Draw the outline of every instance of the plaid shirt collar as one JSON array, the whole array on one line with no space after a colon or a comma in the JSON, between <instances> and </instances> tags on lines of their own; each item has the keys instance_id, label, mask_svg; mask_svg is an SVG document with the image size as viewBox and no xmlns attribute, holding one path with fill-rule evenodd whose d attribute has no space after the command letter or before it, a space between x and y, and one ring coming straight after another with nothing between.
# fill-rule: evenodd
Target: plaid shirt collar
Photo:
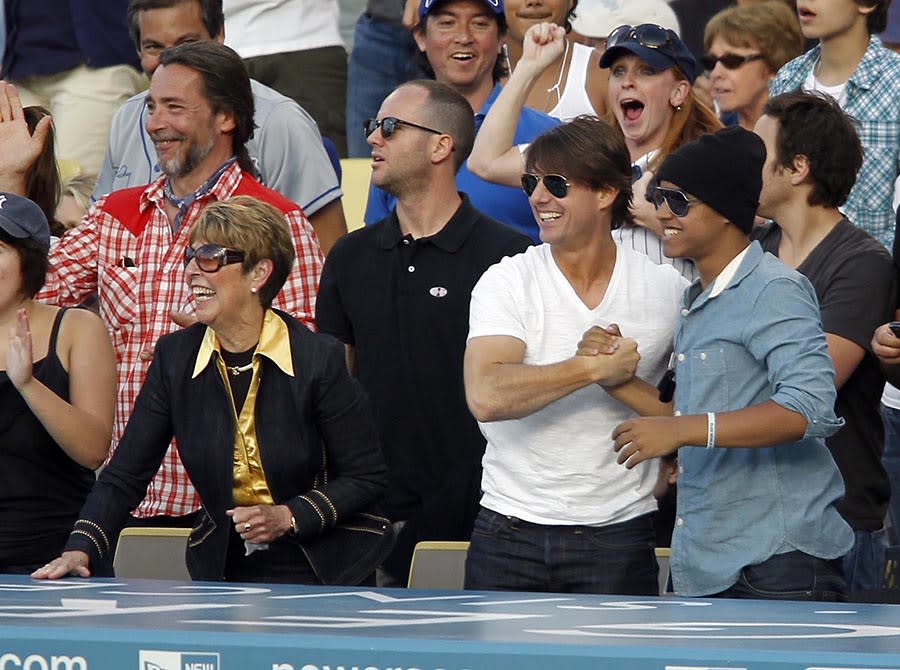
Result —
<instances>
[{"instance_id":1,"label":"plaid shirt collar","mask_svg":"<svg viewBox=\"0 0 900 670\"><path fill-rule=\"evenodd\" d=\"M881 55L885 48L879 38L874 35L870 37L868 46L860 62L848 80L848 84L863 90L868 90L877 84L881 67ZM821 45L817 45L793 62L793 67L790 63L784 67L796 78L795 86L801 85L810 72L814 69L820 58L821 52Z\"/></svg>"},{"instance_id":2,"label":"plaid shirt collar","mask_svg":"<svg viewBox=\"0 0 900 670\"><path fill-rule=\"evenodd\" d=\"M213 196L218 200L223 200L229 198L237 187L243 175L243 171L237 161L236 161L226 169L206 195L202 196L198 201ZM148 185L141 195L139 204L139 208L142 213L149 207L155 205L161 208L165 208L166 200L163 189L169 176L163 174Z\"/></svg>"}]
</instances>

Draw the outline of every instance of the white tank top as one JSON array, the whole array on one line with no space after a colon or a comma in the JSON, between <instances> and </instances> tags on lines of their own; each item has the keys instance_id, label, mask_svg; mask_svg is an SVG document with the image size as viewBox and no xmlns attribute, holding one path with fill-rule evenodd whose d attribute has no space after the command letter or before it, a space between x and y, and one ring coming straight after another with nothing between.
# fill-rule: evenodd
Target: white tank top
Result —
<instances>
[{"instance_id":1,"label":"white tank top","mask_svg":"<svg viewBox=\"0 0 900 670\"><path fill-rule=\"evenodd\" d=\"M568 121L582 114L597 115L587 94L586 89L587 72L594 49L578 43L569 43L572 50L572 58L564 88L561 96L557 104L548 114L564 121Z\"/></svg>"}]
</instances>

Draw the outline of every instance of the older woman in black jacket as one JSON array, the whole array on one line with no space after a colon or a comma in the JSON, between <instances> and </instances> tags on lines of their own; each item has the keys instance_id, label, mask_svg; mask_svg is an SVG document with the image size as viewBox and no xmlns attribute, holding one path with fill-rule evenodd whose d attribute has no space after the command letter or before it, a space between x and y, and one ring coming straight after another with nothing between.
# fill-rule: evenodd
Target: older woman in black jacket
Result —
<instances>
[{"instance_id":1,"label":"older woman in black jacket","mask_svg":"<svg viewBox=\"0 0 900 670\"><path fill-rule=\"evenodd\" d=\"M347 373L341 344L327 336L315 334L287 315L269 308L294 263L293 249L283 217L277 210L252 198L240 197L208 206L193 229L185 257L186 278L192 289L199 323L160 339L148 375L120 444L84 506L62 555L34 573L34 577L90 576L92 565L108 559L111 539L143 495L174 434L185 467L204 504L188 543L187 564L193 579L311 583L354 583L377 562L377 553L362 551L358 543L372 536L335 530L376 501L386 483L386 472L364 391Z\"/></svg>"}]
</instances>

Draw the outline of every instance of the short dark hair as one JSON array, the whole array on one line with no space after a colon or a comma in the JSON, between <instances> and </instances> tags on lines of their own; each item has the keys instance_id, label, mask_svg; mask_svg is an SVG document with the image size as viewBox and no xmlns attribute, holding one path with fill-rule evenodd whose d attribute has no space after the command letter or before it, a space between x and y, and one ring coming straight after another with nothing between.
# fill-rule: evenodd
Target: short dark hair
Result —
<instances>
[{"instance_id":1,"label":"short dark hair","mask_svg":"<svg viewBox=\"0 0 900 670\"><path fill-rule=\"evenodd\" d=\"M545 131L532 142L526 152L526 172L538 171L543 174L556 173L564 175L567 179L585 184L593 189L608 187L620 190L612 208L612 228L633 224L634 220L630 208L632 197L632 163L622 133L594 116L582 115L569 122Z\"/></svg>"},{"instance_id":2,"label":"short dark hair","mask_svg":"<svg viewBox=\"0 0 900 670\"><path fill-rule=\"evenodd\" d=\"M203 83L203 91L214 113L225 111L233 114L235 123L232 139L233 152L244 170L253 173L255 169L246 148L247 141L252 137L254 129L254 101L248 72L244 63L238 54L230 48L214 41L185 43L163 50L160 56L160 66L176 64L182 65L199 73Z\"/></svg>"},{"instance_id":3,"label":"short dark hair","mask_svg":"<svg viewBox=\"0 0 900 670\"><path fill-rule=\"evenodd\" d=\"M867 28L870 35L884 32L887 28L888 16L888 11L892 0L855 0L856 4L863 7L874 7L874 10L866 16Z\"/></svg>"},{"instance_id":4,"label":"short dark hair","mask_svg":"<svg viewBox=\"0 0 900 670\"><path fill-rule=\"evenodd\" d=\"M139 20L141 12L156 9L170 8L183 3L194 2L199 4L203 23L210 37L214 38L224 30L224 16L222 0L130 0L127 10L127 20L129 32L137 50L141 51L141 41Z\"/></svg>"},{"instance_id":5,"label":"short dark hair","mask_svg":"<svg viewBox=\"0 0 900 670\"><path fill-rule=\"evenodd\" d=\"M474 112L465 97L447 85L433 80L413 80L398 87L415 87L425 90L428 95L426 102L427 125L448 134L453 138L454 146L453 158L454 170L457 171L470 154L474 143L475 135Z\"/></svg>"},{"instance_id":6,"label":"short dark hair","mask_svg":"<svg viewBox=\"0 0 900 670\"><path fill-rule=\"evenodd\" d=\"M494 65L492 74L494 83L507 77L510 73L505 59L498 55ZM415 59L417 64L429 77L434 78L435 74L425 52L417 49ZM453 0L438 0L431 8L422 21L421 19L413 29L413 33L420 33L424 35L426 33L428 17L433 13L437 7ZM498 29L498 36L503 37L508 31L508 25L504 13L496 14L490 11L490 14L497 23Z\"/></svg>"},{"instance_id":7,"label":"short dark hair","mask_svg":"<svg viewBox=\"0 0 900 670\"><path fill-rule=\"evenodd\" d=\"M813 187L808 199L809 204L836 208L843 205L855 183L857 174L863 162L863 149L852 119L843 111L832 97L824 94L799 92L783 93L768 100L761 113L778 121L778 129L776 135L776 161L782 168L791 168L795 157L801 154L807 158Z\"/></svg>"},{"instance_id":8,"label":"short dark hair","mask_svg":"<svg viewBox=\"0 0 900 670\"><path fill-rule=\"evenodd\" d=\"M16 238L0 228L0 241L14 249L19 256L20 262L22 286L22 293L29 299L33 298L44 285L48 268L48 251L32 238Z\"/></svg>"}]
</instances>

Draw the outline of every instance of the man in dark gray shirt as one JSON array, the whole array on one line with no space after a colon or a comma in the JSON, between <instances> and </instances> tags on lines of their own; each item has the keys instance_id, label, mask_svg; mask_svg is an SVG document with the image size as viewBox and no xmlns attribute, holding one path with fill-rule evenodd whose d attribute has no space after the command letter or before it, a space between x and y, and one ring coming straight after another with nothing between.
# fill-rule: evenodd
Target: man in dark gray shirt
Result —
<instances>
[{"instance_id":1,"label":"man in dark gray shirt","mask_svg":"<svg viewBox=\"0 0 900 670\"><path fill-rule=\"evenodd\" d=\"M820 305L821 319L836 374L836 413L846 421L844 427L825 441L845 481L846 495L836 506L856 534L855 546L843 559L848 593L881 589L885 564L885 543L883 521L890 496L890 483L881 461L884 444L884 433L879 411L884 380L870 345L872 332L893 315L896 297L896 276L891 257L881 243L846 219L839 209L849 194L862 161L862 149L852 122L831 97L797 92L784 94L769 100L755 129L765 142L767 153L758 213L777 222L756 229L755 235L764 248L807 277L814 287Z\"/></svg>"}]
</instances>

